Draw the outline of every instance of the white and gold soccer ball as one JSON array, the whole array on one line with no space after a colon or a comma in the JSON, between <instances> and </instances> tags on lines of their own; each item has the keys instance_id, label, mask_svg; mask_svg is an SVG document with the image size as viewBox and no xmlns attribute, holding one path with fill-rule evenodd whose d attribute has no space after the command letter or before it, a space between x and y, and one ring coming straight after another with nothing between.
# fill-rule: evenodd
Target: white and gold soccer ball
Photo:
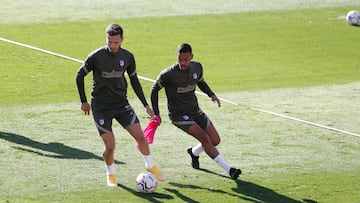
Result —
<instances>
[{"instance_id":1,"label":"white and gold soccer ball","mask_svg":"<svg viewBox=\"0 0 360 203\"><path fill-rule=\"evenodd\" d=\"M346 16L346 20L348 24L353 25L359 25L360 21L360 13L358 11L352 10L348 12Z\"/></svg>"},{"instance_id":2,"label":"white and gold soccer ball","mask_svg":"<svg viewBox=\"0 0 360 203\"><path fill-rule=\"evenodd\" d=\"M149 172L143 172L139 174L136 179L136 185L138 190L143 193L151 193L155 191L158 183L156 178L155 175Z\"/></svg>"}]
</instances>

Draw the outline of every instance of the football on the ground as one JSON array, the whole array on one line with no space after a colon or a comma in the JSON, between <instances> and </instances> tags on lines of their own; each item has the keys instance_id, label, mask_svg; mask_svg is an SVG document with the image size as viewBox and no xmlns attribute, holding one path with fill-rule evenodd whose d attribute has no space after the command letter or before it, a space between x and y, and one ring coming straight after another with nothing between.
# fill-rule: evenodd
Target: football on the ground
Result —
<instances>
[{"instance_id":1,"label":"football on the ground","mask_svg":"<svg viewBox=\"0 0 360 203\"><path fill-rule=\"evenodd\" d=\"M155 175L149 172L143 172L139 174L136 179L136 185L139 191L143 193L151 193L155 191L158 183L156 178Z\"/></svg>"},{"instance_id":2,"label":"football on the ground","mask_svg":"<svg viewBox=\"0 0 360 203\"><path fill-rule=\"evenodd\" d=\"M353 11L349 11L346 17L346 20L348 24L353 25L359 25L360 19L360 13L358 11L352 10Z\"/></svg>"}]
</instances>

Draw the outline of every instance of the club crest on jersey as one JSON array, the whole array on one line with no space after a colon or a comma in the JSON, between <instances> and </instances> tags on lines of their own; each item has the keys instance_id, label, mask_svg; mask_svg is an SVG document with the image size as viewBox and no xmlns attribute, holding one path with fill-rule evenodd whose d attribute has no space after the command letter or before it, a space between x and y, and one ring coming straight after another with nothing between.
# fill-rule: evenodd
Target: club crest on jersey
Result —
<instances>
[{"instance_id":1,"label":"club crest on jersey","mask_svg":"<svg viewBox=\"0 0 360 203\"><path fill-rule=\"evenodd\" d=\"M120 60L119 63L120 67L123 67L125 63L124 60Z\"/></svg>"},{"instance_id":2,"label":"club crest on jersey","mask_svg":"<svg viewBox=\"0 0 360 203\"><path fill-rule=\"evenodd\" d=\"M194 73L193 74L193 78L196 79L198 78L198 76L196 72Z\"/></svg>"}]
</instances>

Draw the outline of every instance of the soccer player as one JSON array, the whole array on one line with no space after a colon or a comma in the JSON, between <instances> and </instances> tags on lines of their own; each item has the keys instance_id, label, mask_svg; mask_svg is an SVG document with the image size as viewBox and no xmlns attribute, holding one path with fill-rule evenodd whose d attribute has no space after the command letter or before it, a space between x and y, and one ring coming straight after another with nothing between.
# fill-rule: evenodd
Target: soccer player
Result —
<instances>
[{"instance_id":1,"label":"soccer player","mask_svg":"<svg viewBox=\"0 0 360 203\"><path fill-rule=\"evenodd\" d=\"M106 165L107 179L107 185L111 187L119 186L116 180L114 161L115 139L112 129L113 118L122 125L138 143L138 150L142 153L145 163L146 169L154 174L158 180L164 181L166 178L153 162L147 140L145 138L137 116L127 99L127 81L124 74L126 72L130 80L130 83L134 91L146 109L147 114L151 117L155 114L148 104L144 95L142 87L137 77L135 60L133 54L125 49L121 48L121 44L123 41L123 30L121 26L117 24L110 24L105 31L107 45L99 48L89 54L84 62L81 66L76 75L76 82L81 102L81 110L84 111L85 115L89 115L91 108L95 124L105 146L103 157ZM91 70L93 73L93 80L91 98L91 107L88 101L85 93L84 82L84 78Z\"/></svg>"},{"instance_id":2,"label":"soccer player","mask_svg":"<svg viewBox=\"0 0 360 203\"><path fill-rule=\"evenodd\" d=\"M193 57L192 49L189 44L183 43L178 46L177 51L177 62L161 72L158 76L151 90L151 100L153 109L156 116L159 116L158 97L158 93L160 89L165 88L165 92L167 97L168 109L169 118L175 126L179 128L199 141L200 143L193 147L189 147L187 150L192 160L191 164L193 168L198 169L200 168L199 161L199 154L203 151L228 173L232 179L236 180L241 173L241 170L230 166L222 157L216 148L216 147L220 142L220 137L213 124L204 112L199 107L195 91L196 86L210 97L212 101L216 102L219 108L221 105L220 101L205 81L203 75L203 68L200 62L192 61Z\"/></svg>"}]
</instances>

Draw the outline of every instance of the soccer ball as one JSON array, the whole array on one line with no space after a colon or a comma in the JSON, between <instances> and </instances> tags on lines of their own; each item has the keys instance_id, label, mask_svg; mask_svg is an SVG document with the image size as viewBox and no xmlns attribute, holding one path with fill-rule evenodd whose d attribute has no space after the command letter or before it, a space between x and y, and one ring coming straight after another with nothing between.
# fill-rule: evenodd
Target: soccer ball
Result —
<instances>
[{"instance_id":1,"label":"soccer ball","mask_svg":"<svg viewBox=\"0 0 360 203\"><path fill-rule=\"evenodd\" d=\"M346 20L348 24L353 25L359 25L360 19L360 13L358 11L352 10L353 11L349 11L346 17Z\"/></svg>"},{"instance_id":2,"label":"soccer ball","mask_svg":"<svg viewBox=\"0 0 360 203\"><path fill-rule=\"evenodd\" d=\"M147 172L143 172L139 174L136 179L136 185L138 190L143 193L150 193L154 192L157 186L157 182L158 183L156 178L153 173Z\"/></svg>"}]
</instances>

